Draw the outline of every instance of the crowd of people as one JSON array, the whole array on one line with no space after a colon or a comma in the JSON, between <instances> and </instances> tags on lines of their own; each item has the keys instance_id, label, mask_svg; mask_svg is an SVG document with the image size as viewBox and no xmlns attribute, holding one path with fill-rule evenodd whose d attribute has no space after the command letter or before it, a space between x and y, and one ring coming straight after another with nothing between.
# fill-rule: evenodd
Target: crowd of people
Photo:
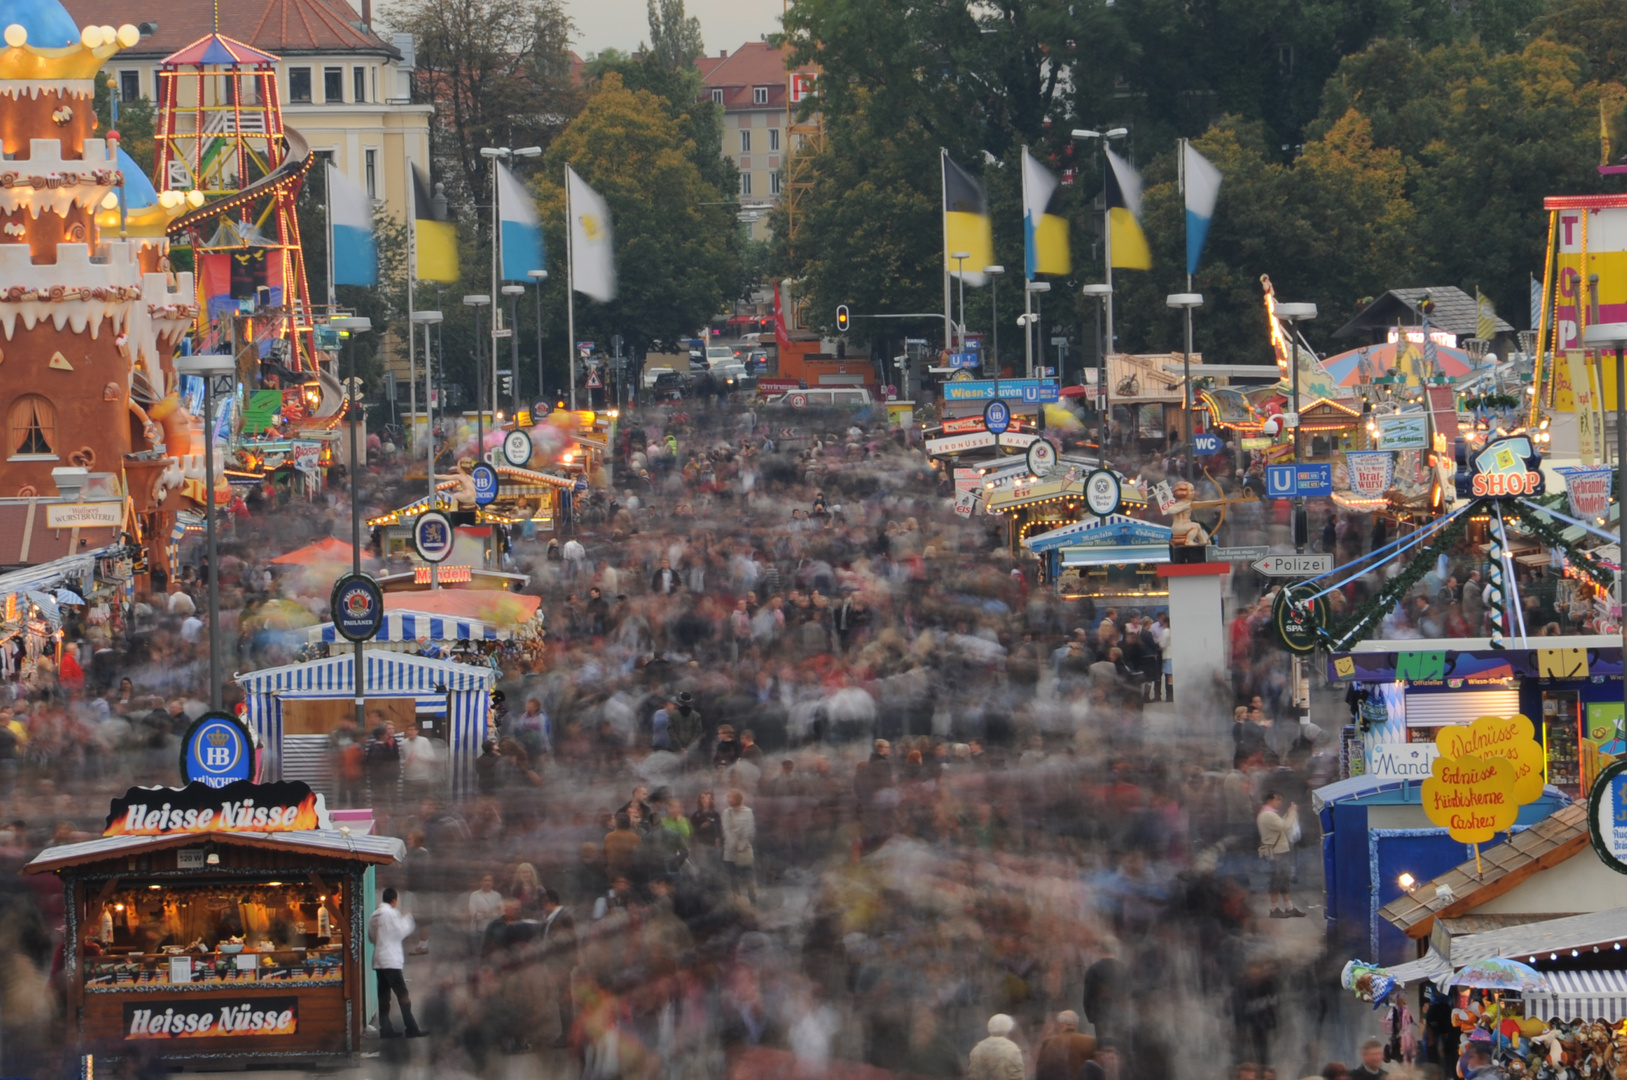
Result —
<instances>
[{"instance_id":1,"label":"crowd of people","mask_svg":"<svg viewBox=\"0 0 1627 1080\"><path fill-rule=\"evenodd\" d=\"M1172 629L1167 609L1057 595L1010 555L1000 519L956 517L941 471L885 416L801 414L792 433L749 408L656 407L623 414L600 512L568 536L516 538L507 557L542 602L544 645L498 652L495 720L468 798L449 797L444 745L378 717L335 733L332 805L372 805L376 828L406 841L406 861L379 874L395 898L386 928L401 944L406 1031L442 1067L493 1070L505 1054L535 1054L547 1075L598 1080L739 1076L1216 1077L1224 1058L1308 1070L1354 1040L1335 1001L1337 965L1303 915L1319 881L1308 789L1337 774L1337 752L1319 729L1287 721L1271 660L1253 636L1241 645L1250 677L1234 687L1181 687L1164 662ZM320 582L269 567L269 556L347 529L347 493L323 503L249 501L254 543L224 545L221 627L186 629L202 608L199 573L180 574L161 605L143 596L124 635L87 666L84 689L40 685L11 706L23 769L7 808L21 820L16 850L95 834L98 800L132 782L171 782L178 734L207 697L203 642L233 649L227 673L291 659L296 643L277 615L324 614ZM401 468L382 457L360 476L368 514L414 497ZM47 936L61 904L37 890L24 898Z\"/></svg>"}]
</instances>

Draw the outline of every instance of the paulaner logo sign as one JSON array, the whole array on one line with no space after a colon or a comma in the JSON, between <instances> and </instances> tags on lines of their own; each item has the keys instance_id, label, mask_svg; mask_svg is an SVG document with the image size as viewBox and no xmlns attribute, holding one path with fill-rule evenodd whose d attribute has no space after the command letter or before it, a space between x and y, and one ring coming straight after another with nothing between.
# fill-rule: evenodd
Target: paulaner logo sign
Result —
<instances>
[{"instance_id":1,"label":"paulaner logo sign","mask_svg":"<svg viewBox=\"0 0 1627 1080\"><path fill-rule=\"evenodd\" d=\"M294 997L245 999L224 1003L218 1001L144 1004L126 1003L123 1007L125 1040L159 1040L183 1038L244 1036L280 1036L296 1034L298 1019L298 999Z\"/></svg>"},{"instance_id":2,"label":"paulaner logo sign","mask_svg":"<svg viewBox=\"0 0 1627 1080\"><path fill-rule=\"evenodd\" d=\"M302 782L288 781L264 784L239 781L217 788L198 781L183 788L132 788L121 798L112 801L103 836L157 836L194 833L241 831L264 833L331 828L323 798Z\"/></svg>"}]
</instances>

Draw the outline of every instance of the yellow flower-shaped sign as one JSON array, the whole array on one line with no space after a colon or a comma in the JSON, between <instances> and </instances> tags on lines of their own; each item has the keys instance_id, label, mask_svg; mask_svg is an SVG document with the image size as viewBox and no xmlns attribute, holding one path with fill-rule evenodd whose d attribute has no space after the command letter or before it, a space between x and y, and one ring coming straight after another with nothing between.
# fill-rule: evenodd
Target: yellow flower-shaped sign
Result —
<instances>
[{"instance_id":1,"label":"yellow flower-shaped sign","mask_svg":"<svg viewBox=\"0 0 1627 1080\"><path fill-rule=\"evenodd\" d=\"M1468 755L1450 759L1444 756L1435 759L1431 777L1422 783L1423 810L1431 822L1447 828L1452 839L1465 843L1478 844L1489 840L1515 823L1519 806L1514 797L1515 781L1513 765L1504 757L1483 758Z\"/></svg>"},{"instance_id":2,"label":"yellow flower-shaped sign","mask_svg":"<svg viewBox=\"0 0 1627 1080\"><path fill-rule=\"evenodd\" d=\"M1441 758L1451 759L1471 754L1483 758L1503 757L1508 759L1514 769L1514 796L1517 807L1529 804L1540 798L1543 790L1544 755L1531 720L1519 713L1511 717L1483 716L1470 725L1447 726L1439 730L1435 741Z\"/></svg>"}]
</instances>

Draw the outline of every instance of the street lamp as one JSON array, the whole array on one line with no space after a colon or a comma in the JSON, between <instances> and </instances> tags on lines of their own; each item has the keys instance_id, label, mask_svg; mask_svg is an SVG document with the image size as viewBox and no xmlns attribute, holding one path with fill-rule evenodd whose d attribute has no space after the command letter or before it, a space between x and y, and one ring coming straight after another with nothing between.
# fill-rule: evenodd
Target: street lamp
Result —
<instances>
[{"instance_id":1,"label":"street lamp","mask_svg":"<svg viewBox=\"0 0 1627 1080\"><path fill-rule=\"evenodd\" d=\"M991 346L989 350L996 381L999 375L998 340L998 318L997 285L998 277L1004 273L1005 269L1003 265L996 264L986 266L983 272L990 277L991 291L991 329L992 335Z\"/></svg>"},{"instance_id":2,"label":"street lamp","mask_svg":"<svg viewBox=\"0 0 1627 1080\"><path fill-rule=\"evenodd\" d=\"M1617 412L1616 453L1617 497L1619 544L1622 551L1627 551L1627 513L1621 512L1624 504L1621 494L1621 470L1627 459L1627 381L1624 377L1627 367L1624 361L1624 351L1627 347L1627 323L1595 323L1584 330L1584 344L1598 350L1614 350L1616 364L1616 408ZM1618 571L1616 584L1619 614L1618 619L1621 625L1622 655L1627 658L1627 611L1620 604L1627 595ZM1627 680L1623 680L1624 708L1627 708Z\"/></svg>"},{"instance_id":3,"label":"street lamp","mask_svg":"<svg viewBox=\"0 0 1627 1080\"><path fill-rule=\"evenodd\" d=\"M966 327L964 305L964 261L970 257L970 253L962 251L951 253L951 258L956 261L959 296L960 351L964 351L966 342Z\"/></svg>"},{"instance_id":4,"label":"street lamp","mask_svg":"<svg viewBox=\"0 0 1627 1080\"><path fill-rule=\"evenodd\" d=\"M426 471L428 494L428 508L434 509L436 487L434 471L436 453L433 426L433 395L434 375L433 356L430 346L431 327L443 323L443 312L436 310L412 312L411 319L413 323L422 325L424 330L426 381L425 410L425 441L428 446L426 462ZM431 588L438 588L438 563L431 562Z\"/></svg>"},{"instance_id":5,"label":"street lamp","mask_svg":"<svg viewBox=\"0 0 1627 1080\"><path fill-rule=\"evenodd\" d=\"M538 382L537 393L537 401L547 397L544 382L544 354L542 288L543 284L548 278L548 271L544 269L528 270L528 276L536 285L537 371Z\"/></svg>"},{"instance_id":6,"label":"street lamp","mask_svg":"<svg viewBox=\"0 0 1627 1080\"><path fill-rule=\"evenodd\" d=\"M517 419L520 409L520 393L518 371L517 305L518 298L526 292L524 285L502 285L501 293L510 299L510 352L511 362L510 373L513 402L513 413Z\"/></svg>"},{"instance_id":7,"label":"street lamp","mask_svg":"<svg viewBox=\"0 0 1627 1080\"><path fill-rule=\"evenodd\" d=\"M1177 293L1166 296L1167 307L1183 309L1185 328L1185 350L1183 356L1183 436L1185 442L1186 478L1189 484L1194 481L1194 469L1191 424L1193 404L1191 387L1190 361L1192 350L1192 310L1203 305L1203 295L1194 293Z\"/></svg>"},{"instance_id":8,"label":"street lamp","mask_svg":"<svg viewBox=\"0 0 1627 1080\"><path fill-rule=\"evenodd\" d=\"M1051 287L1049 282L1035 281L1025 281L1025 312L1030 316L1024 327L1038 326L1040 319L1039 313L1033 309L1033 299L1036 294L1042 294L1049 291ZM1033 378L1034 374L1033 355L1033 333L1025 328L1025 361L1026 377Z\"/></svg>"},{"instance_id":9,"label":"street lamp","mask_svg":"<svg viewBox=\"0 0 1627 1080\"><path fill-rule=\"evenodd\" d=\"M1294 423L1292 430L1293 462L1297 465L1300 461L1300 439L1299 418L1300 404L1297 329L1289 337L1291 372L1291 394ZM1318 309L1315 303L1276 303L1275 310L1277 318L1294 325L1317 318ZM1304 553L1308 530L1304 496L1297 496L1293 527L1296 553Z\"/></svg>"},{"instance_id":10,"label":"street lamp","mask_svg":"<svg viewBox=\"0 0 1627 1080\"><path fill-rule=\"evenodd\" d=\"M542 150L538 145L520 148L498 147L483 147L480 151L481 156L492 161L492 244L491 287L490 296L495 297L498 293L502 242L500 218L500 200L496 162L541 156ZM494 414L498 411L496 367L497 361L496 343L501 331L501 310L494 308L491 330L492 344L492 410ZM511 350L511 357L517 348L516 344Z\"/></svg>"},{"instance_id":11,"label":"street lamp","mask_svg":"<svg viewBox=\"0 0 1627 1080\"><path fill-rule=\"evenodd\" d=\"M358 419L361 413L360 384L356 371L355 345L352 341L346 351L349 357L349 373L346 404L349 430L350 466L349 470L352 524L353 574L359 575L361 571L359 476L361 458L358 446ZM353 644L354 682L354 716L358 730L365 730L365 668L363 658L364 642L358 641ZM371 331L371 318L360 316L341 316L329 318L329 328L349 334Z\"/></svg>"},{"instance_id":12,"label":"street lamp","mask_svg":"<svg viewBox=\"0 0 1627 1080\"><path fill-rule=\"evenodd\" d=\"M213 404L218 389L223 396L231 396L236 373L234 357L217 354L174 357L176 373L200 376L204 383L204 425L206 540L208 559L208 589L210 704L212 710L221 709L221 664L219 654L219 610L218 561L213 447L214 443Z\"/></svg>"},{"instance_id":13,"label":"street lamp","mask_svg":"<svg viewBox=\"0 0 1627 1080\"><path fill-rule=\"evenodd\" d=\"M1105 313L1105 353L1112 354L1115 348L1112 297L1112 273L1110 208L1106 194L1107 177L1109 166L1105 152L1111 141L1125 138L1128 134L1127 127L1115 127L1100 131L1092 129L1072 129L1071 134L1072 139L1084 141L1098 140L1102 148L1103 208L1102 230L1104 250L1104 263L1106 292L1101 295Z\"/></svg>"},{"instance_id":14,"label":"street lamp","mask_svg":"<svg viewBox=\"0 0 1627 1080\"><path fill-rule=\"evenodd\" d=\"M481 354L483 340L481 328L481 313L484 307L491 304L492 300L491 296L486 294L466 294L463 298L463 304L474 308L476 333L475 337L477 388L476 398L477 410L477 461L484 450L484 426L483 422L485 406L484 371L484 359ZM495 340L492 345L495 351Z\"/></svg>"},{"instance_id":15,"label":"street lamp","mask_svg":"<svg viewBox=\"0 0 1627 1080\"><path fill-rule=\"evenodd\" d=\"M1106 450L1104 413L1108 403L1105 364L1105 355L1102 336L1102 321L1103 309L1114 288L1108 283L1091 283L1082 286L1081 294L1095 299L1097 312L1096 341L1096 364L1098 376L1097 392L1095 401L1098 423L1098 447L1099 465L1106 465Z\"/></svg>"}]
</instances>

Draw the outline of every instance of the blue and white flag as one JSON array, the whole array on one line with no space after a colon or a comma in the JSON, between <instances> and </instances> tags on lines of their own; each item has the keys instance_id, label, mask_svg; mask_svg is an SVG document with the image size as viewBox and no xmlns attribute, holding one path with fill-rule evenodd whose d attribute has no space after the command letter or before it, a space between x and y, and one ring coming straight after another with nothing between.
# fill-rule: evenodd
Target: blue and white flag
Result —
<instances>
[{"instance_id":1,"label":"blue and white flag","mask_svg":"<svg viewBox=\"0 0 1627 1080\"><path fill-rule=\"evenodd\" d=\"M1223 176L1218 169L1191 146L1189 142L1183 142L1183 164L1184 170L1188 275L1196 274Z\"/></svg>"},{"instance_id":2,"label":"blue and white flag","mask_svg":"<svg viewBox=\"0 0 1627 1080\"><path fill-rule=\"evenodd\" d=\"M543 235L532 196L502 162L494 162L497 173L497 184L501 241L501 268L503 281L526 281L530 271L545 269L545 251Z\"/></svg>"},{"instance_id":3,"label":"blue and white flag","mask_svg":"<svg viewBox=\"0 0 1627 1080\"><path fill-rule=\"evenodd\" d=\"M367 192L348 178L330 162L327 167L328 200L330 231L329 237L334 285L371 286L377 285L377 262L373 228L372 201Z\"/></svg>"},{"instance_id":4,"label":"blue and white flag","mask_svg":"<svg viewBox=\"0 0 1627 1080\"><path fill-rule=\"evenodd\" d=\"M614 241L608 205L603 198L588 185L567 164L566 173L569 224L571 288L601 302L613 301L617 295L617 279L614 261Z\"/></svg>"}]
</instances>

